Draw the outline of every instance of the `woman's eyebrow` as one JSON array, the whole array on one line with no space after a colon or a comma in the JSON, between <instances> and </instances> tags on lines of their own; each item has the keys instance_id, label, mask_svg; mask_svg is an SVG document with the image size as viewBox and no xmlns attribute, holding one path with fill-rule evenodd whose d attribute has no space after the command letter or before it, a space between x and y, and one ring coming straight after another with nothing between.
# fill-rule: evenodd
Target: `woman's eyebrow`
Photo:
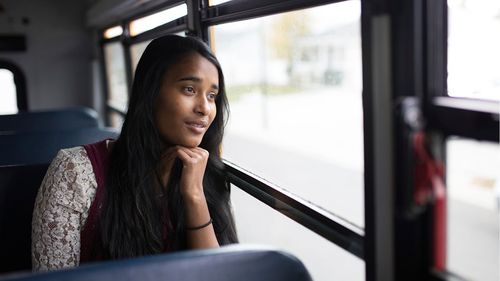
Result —
<instances>
[{"instance_id":1,"label":"woman's eyebrow","mask_svg":"<svg viewBox=\"0 0 500 281\"><path fill-rule=\"evenodd\" d=\"M180 81L186 81L201 82L202 80L201 78L194 76L186 76L188 77L183 77L177 80Z\"/></svg>"},{"instance_id":2,"label":"woman's eyebrow","mask_svg":"<svg viewBox=\"0 0 500 281\"><path fill-rule=\"evenodd\" d=\"M202 81L202 79L198 77L194 76L186 76L181 78L177 80L180 81L192 81L198 83ZM217 84L212 84L211 87L215 90L219 90L219 88Z\"/></svg>"}]
</instances>

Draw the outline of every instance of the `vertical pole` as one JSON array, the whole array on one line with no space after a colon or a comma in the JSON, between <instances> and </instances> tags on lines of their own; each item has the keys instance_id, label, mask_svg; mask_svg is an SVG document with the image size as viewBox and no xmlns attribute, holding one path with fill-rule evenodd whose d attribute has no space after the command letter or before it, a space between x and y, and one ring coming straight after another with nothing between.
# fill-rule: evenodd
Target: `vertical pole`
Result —
<instances>
[{"instance_id":1,"label":"vertical pole","mask_svg":"<svg viewBox=\"0 0 500 281\"><path fill-rule=\"evenodd\" d=\"M393 147L392 105L391 18L388 12L388 3L384 0L363 0L362 5L362 46L363 68L363 96L365 176L365 249L366 281L394 281L394 186Z\"/></svg>"},{"instance_id":2,"label":"vertical pole","mask_svg":"<svg viewBox=\"0 0 500 281\"><path fill-rule=\"evenodd\" d=\"M202 0L188 0L186 1L188 13L187 16L187 26L188 32L187 30L188 35L198 37L204 40L206 40L206 34L204 35L205 32L202 31L201 22L201 18Z\"/></svg>"}]
</instances>

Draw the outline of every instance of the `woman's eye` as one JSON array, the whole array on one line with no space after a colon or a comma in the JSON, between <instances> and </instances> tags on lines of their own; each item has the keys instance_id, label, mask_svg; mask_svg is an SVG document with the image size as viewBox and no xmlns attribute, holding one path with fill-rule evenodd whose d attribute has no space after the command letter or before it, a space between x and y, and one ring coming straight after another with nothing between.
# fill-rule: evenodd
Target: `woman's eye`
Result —
<instances>
[{"instance_id":1,"label":"woman's eye","mask_svg":"<svg viewBox=\"0 0 500 281\"><path fill-rule=\"evenodd\" d=\"M195 91L194 87L190 86L186 86L185 88L184 86L184 92L190 93L194 93Z\"/></svg>"},{"instance_id":2,"label":"woman's eye","mask_svg":"<svg viewBox=\"0 0 500 281\"><path fill-rule=\"evenodd\" d=\"M212 92L208 94L208 99L211 100L215 100L217 96L217 94Z\"/></svg>"}]
</instances>

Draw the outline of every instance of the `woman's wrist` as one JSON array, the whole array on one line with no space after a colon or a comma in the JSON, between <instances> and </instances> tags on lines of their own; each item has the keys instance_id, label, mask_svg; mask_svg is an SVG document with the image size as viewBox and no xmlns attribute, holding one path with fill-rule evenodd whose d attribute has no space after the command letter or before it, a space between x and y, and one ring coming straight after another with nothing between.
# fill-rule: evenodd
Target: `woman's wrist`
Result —
<instances>
[{"instance_id":1,"label":"woman's wrist","mask_svg":"<svg viewBox=\"0 0 500 281\"><path fill-rule=\"evenodd\" d=\"M191 190L183 192L182 195L184 202L188 204L194 204L205 203L206 201L205 194L204 196L203 188L196 188Z\"/></svg>"},{"instance_id":2,"label":"woman's wrist","mask_svg":"<svg viewBox=\"0 0 500 281\"><path fill-rule=\"evenodd\" d=\"M187 225L186 230L193 231L202 229L210 225L211 223L212 225L212 218L211 218L205 223L200 225L194 226L188 226Z\"/></svg>"}]
</instances>

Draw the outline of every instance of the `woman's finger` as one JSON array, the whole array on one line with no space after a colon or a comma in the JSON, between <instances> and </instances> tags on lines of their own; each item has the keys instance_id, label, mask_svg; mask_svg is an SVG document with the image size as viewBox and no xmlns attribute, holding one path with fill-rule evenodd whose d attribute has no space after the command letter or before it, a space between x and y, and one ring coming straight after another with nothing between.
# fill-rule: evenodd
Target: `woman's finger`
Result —
<instances>
[{"instance_id":1,"label":"woman's finger","mask_svg":"<svg viewBox=\"0 0 500 281\"><path fill-rule=\"evenodd\" d=\"M179 146L179 149L185 152L188 156L194 160L200 160L207 159L208 157L208 151L205 150L201 148L188 148Z\"/></svg>"},{"instance_id":2,"label":"woman's finger","mask_svg":"<svg viewBox=\"0 0 500 281\"><path fill-rule=\"evenodd\" d=\"M202 154L203 155L208 155L209 153L208 151L204 149L199 147L196 147L192 149L196 151L197 151L197 152Z\"/></svg>"},{"instance_id":3,"label":"woman's finger","mask_svg":"<svg viewBox=\"0 0 500 281\"><path fill-rule=\"evenodd\" d=\"M190 161L192 157L192 153L191 152L180 147L175 150L177 155L181 160L181 161L185 163L186 161Z\"/></svg>"}]
</instances>

